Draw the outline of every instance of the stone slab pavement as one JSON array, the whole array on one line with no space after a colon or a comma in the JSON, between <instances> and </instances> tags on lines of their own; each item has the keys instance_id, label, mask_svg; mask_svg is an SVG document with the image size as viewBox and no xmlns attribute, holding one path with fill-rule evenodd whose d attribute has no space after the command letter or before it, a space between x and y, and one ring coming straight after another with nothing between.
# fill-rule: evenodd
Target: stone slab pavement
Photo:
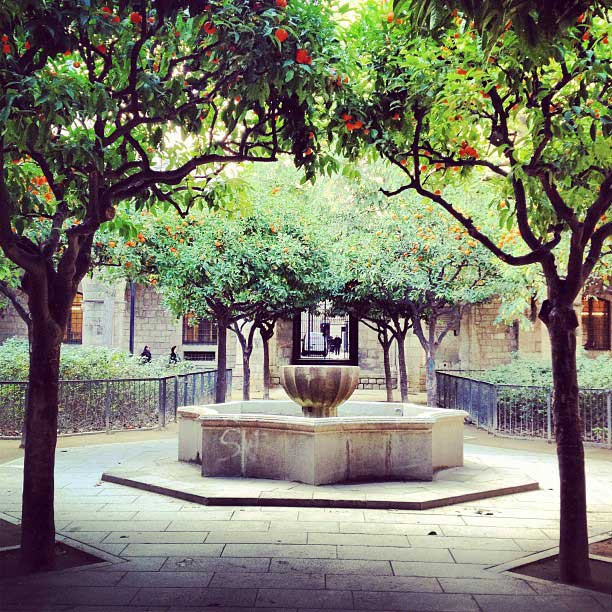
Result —
<instances>
[{"instance_id":1,"label":"stone slab pavement","mask_svg":"<svg viewBox=\"0 0 612 612\"><path fill-rule=\"evenodd\" d=\"M26 611L121 612L131 610L154 612L266 610L287 611L344 610L526 612L612 610L611 596L496 571L494 567L556 546L558 534L558 476L553 453L483 445L468 429L466 456L485 457L487 463L525 471L541 482L540 490L423 511L233 506L204 506L100 481L101 472L130 463L151 464L176 442L170 438L58 448L56 475L56 525L58 532L111 557L100 565L9 580L0 578L0 611L5 612ZM612 453L597 452L587 458L590 534L612 533ZM18 458L0 465L0 514L17 519L20 513L22 460Z\"/></svg>"}]
</instances>

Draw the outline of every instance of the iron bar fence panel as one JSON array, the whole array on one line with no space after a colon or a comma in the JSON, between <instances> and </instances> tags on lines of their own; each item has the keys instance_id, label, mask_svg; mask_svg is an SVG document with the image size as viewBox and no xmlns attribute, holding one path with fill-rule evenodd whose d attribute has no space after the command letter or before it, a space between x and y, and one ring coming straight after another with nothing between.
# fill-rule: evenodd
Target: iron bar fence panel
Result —
<instances>
[{"instance_id":1,"label":"iron bar fence panel","mask_svg":"<svg viewBox=\"0 0 612 612\"><path fill-rule=\"evenodd\" d=\"M177 408L182 405L214 403L217 372L213 370L195 372L159 378L80 380L62 380L59 385L58 433L110 432L116 430L162 427L170 420L176 420ZM22 434L28 386L27 382L10 382L0 381L0 437L18 437ZM227 370L226 375L228 394L231 394L232 370Z\"/></svg>"},{"instance_id":2,"label":"iron bar fence panel","mask_svg":"<svg viewBox=\"0 0 612 612\"><path fill-rule=\"evenodd\" d=\"M491 383L476 378L481 370L436 371L437 387L437 405L442 408L452 408L465 410L474 424L489 431L517 437L535 437L552 439L554 435L554 420L551 407L551 391L550 387ZM612 449L612 389L602 389L580 388L579 393L579 407L583 441L605 444Z\"/></svg>"}]
</instances>

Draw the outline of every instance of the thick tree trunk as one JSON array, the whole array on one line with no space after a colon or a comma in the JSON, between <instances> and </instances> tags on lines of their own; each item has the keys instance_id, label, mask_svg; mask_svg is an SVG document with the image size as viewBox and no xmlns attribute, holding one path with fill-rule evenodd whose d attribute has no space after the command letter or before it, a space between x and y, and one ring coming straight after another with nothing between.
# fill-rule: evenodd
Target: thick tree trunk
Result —
<instances>
[{"instance_id":1,"label":"thick tree trunk","mask_svg":"<svg viewBox=\"0 0 612 612\"><path fill-rule=\"evenodd\" d=\"M61 342L62 337L56 322L33 319L30 360L28 404L26 410L26 424L22 518L21 531L21 557L24 567L29 571L36 571L53 566L55 553L54 498L54 465L57 436L58 404L59 395L58 388Z\"/></svg>"},{"instance_id":2,"label":"thick tree trunk","mask_svg":"<svg viewBox=\"0 0 612 612\"><path fill-rule=\"evenodd\" d=\"M270 400L270 365L269 342L269 338L260 329L260 334L262 339L263 351L263 400Z\"/></svg>"},{"instance_id":3,"label":"thick tree trunk","mask_svg":"<svg viewBox=\"0 0 612 612\"><path fill-rule=\"evenodd\" d=\"M251 351L243 349L242 359L243 367L243 374L242 397L243 401L247 401L250 400L250 379L251 381L250 363Z\"/></svg>"},{"instance_id":4,"label":"thick tree trunk","mask_svg":"<svg viewBox=\"0 0 612 612\"><path fill-rule=\"evenodd\" d=\"M224 323L218 320L217 324L218 328L217 341L217 375L215 393L215 403L223 403L226 401L227 381L226 375L227 361L227 324Z\"/></svg>"},{"instance_id":5,"label":"thick tree trunk","mask_svg":"<svg viewBox=\"0 0 612 612\"><path fill-rule=\"evenodd\" d=\"M426 382L427 404L430 407L436 407L437 403L437 386L435 358L435 349L431 348L426 355Z\"/></svg>"},{"instance_id":6,"label":"thick tree trunk","mask_svg":"<svg viewBox=\"0 0 612 612\"><path fill-rule=\"evenodd\" d=\"M404 344L405 336L397 335L396 339L398 347L398 359L399 381L401 400L403 402L408 402L408 379L406 366L405 349Z\"/></svg>"},{"instance_id":7,"label":"thick tree trunk","mask_svg":"<svg viewBox=\"0 0 612 612\"><path fill-rule=\"evenodd\" d=\"M390 348L391 344L388 342L384 343L381 343L383 351L383 361L385 378L386 396L386 402L393 402L393 387L391 370L390 357Z\"/></svg>"},{"instance_id":8,"label":"thick tree trunk","mask_svg":"<svg viewBox=\"0 0 612 612\"><path fill-rule=\"evenodd\" d=\"M576 359L576 339L575 330L578 324L576 315L571 304L564 304L557 306L551 303L548 312L542 317L547 326L551 343L553 387L552 403L560 478L560 547L559 558L561 581L569 583L579 583L588 580L590 576L586 503L586 486L584 452L581 436Z\"/></svg>"}]
</instances>

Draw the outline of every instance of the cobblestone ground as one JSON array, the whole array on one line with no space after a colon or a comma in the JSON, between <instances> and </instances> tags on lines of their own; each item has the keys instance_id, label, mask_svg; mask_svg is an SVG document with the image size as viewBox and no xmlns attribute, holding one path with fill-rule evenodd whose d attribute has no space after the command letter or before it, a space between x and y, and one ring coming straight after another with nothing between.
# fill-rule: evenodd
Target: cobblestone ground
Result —
<instances>
[{"instance_id":1,"label":"cobblestone ground","mask_svg":"<svg viewBox=\"0 0 612 612\"><path fill-rule=\"evenodd\" d=\"M540 480L541 490L422 512L311 508L206 507L99 481L100 473L130 461L144 462L175 452L176 440L164 439L58 448L56 476L57 531L118 558L102 567L48 573L29 578L0 580L0 611L143 611L154 612L256 610L356 610L526 612L612 610L612 597L499 572L490 568L555 546L558 535L558 477L554 454L473 444L479 440L471 435L465 453L489 454L489 462L518 468ZM588 457L588 488L590 531L593 536L612 531L612 453L598 451ZM19 518L22 462L19 458L0 465L0 513Z\"/></svg>"}]
</instances>

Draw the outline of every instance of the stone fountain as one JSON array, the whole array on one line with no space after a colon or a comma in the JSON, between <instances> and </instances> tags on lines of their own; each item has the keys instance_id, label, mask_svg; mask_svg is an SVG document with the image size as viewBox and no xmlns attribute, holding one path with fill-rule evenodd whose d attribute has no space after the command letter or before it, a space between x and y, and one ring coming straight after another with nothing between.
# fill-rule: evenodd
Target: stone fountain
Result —
<instances>
[{"instance_id":1,"label":"stone fountain","mask_svg":"<svg viewBox=\"0 0 612 612\"><path fill-rule=\"evenodd\" d=\"M240 477L291 480L315 485L354 481L393 480L432 480L435 470L463 465L463 424L466 413L460 410L432 408L406 403L368 402L347 401L359 383L359 368L355 366L284 366L280 381L292 401L264 400L239 401L179 408L179 460L201 462L203 477Z\"/></svg>"}]
</instances>

